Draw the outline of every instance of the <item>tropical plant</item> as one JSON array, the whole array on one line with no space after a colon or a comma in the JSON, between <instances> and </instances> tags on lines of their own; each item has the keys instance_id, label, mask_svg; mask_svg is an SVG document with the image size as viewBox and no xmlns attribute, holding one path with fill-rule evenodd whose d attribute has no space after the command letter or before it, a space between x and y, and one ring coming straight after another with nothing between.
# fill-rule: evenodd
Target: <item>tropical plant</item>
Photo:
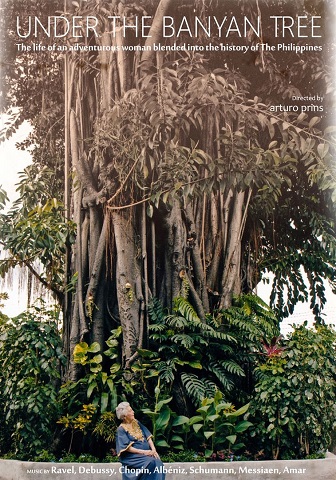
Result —
<instances>
[{"instance_id":1,"label":"tropical plant","mask_svg":"<svg viewBox=\"0 0 336 480\"><path fill-rule=\"evenodd\" d=\"M92 404L83 405L81 410L77 415L71 416L68 414L61 417L57 422L58 424L63 425L64 429L70 429L71 433L69 445L68 449L68 453L70 453L72 447L74 435L76 431L80 431L85 435L92 423L93 417L96 411L96 407Z\"/></svg>"},{"instance_id":2,"label":"tropical plant","mask_svg":"<svg viewBox=\"0 0 336 480\"><path fill-rule=\"evenodd\" d=\"M177 297L174 301L173 313L168 314L157 299L154 299L149 308L152 321L149 328L152 352L156 352L152 361L162 383L168 387L168 391L173 392L175 402L179 402L178 390L183 388L186 395L196 406L203 398L213 396L217 388L226 392L232 390L236 378L244 375L244 371L233 359L233 350L238 341L230 334L225 332L215 318L208 316L202 321L199 317L189 301L182 297ZM179 412L189 412L183 405L179 405Z\"/></svg>"},{"instance_id":3,"label":"tropical plant","mask_svg":"<svg viewBox=\"0 0 336 480\"><path fill-rule=\"evenodd\" d=\"M95 421L99 418L101 414L107 413L115 410L119 399L128 392L132 392L132 385L125 381L122 373L119 356L119 343L118 339L121 335L121 328L112 331L106 345L110 348L101 353L100 345L96 342L89 345L85 342L81 342L76 345L74 352L74 359L75 363L83 368L82 378L77 381L69 381L62 385L60 392L60 398L63 405L63 411L72 418L77 418L86 402L90 402L95 407L97 414ZM103 355L111 362L108 373L103 366L104 360Z\"/></svg>"},{"instance_id":4,"label":"tropical plant","mask_svg":"<svg viewBox=\"0 0 336 480\"><path fill-rule=\"evenodd\" d=\"M274 215L274 211L261 208L263 201L262 196L255 198L256 204L253 208L257 210L259 218L258 222L262 222L265 236L261 238L259 247L260 259L259 264L262 272L273 272L273 286L270 302L279 320L293 314L296 301L303 302L310 301L310 305L317 321L323 323L323 304L325 300L325 290L327 281L335 291L333 268L335 247L335 225L332 213L335 201L330 198L324 188L320 188L316 185L311 185L311 181L302 174L302 166L298 166L297 178L292 178L292 188L290 193L284 188L281 195L281 206ZM270 239L271 232L277 230L277 241L273 243ZM255 224L249 228L257 229ZM300 264L302 268L295 268Z\"/></svg>"},{"instance_id":5,"label":"tropical plant","mask_svg":"<svg viewBox=\"0 0 336 480\"><path fill-rule=\"evenodd\" d=\"M103 438L107 443L111 443L115 438L117 427L116 419L116 415L112 412L103 412L100 416L94 428L93 433L98 436Z\"/></svg>"},{"instance_id":6,"label":"tropical plant","mask_svg":"<svg viewBox=\"0 0 336 480\"><path fill-rule=\"evenodd\" d=\"M6 428L9 439L6 447L20 455L24 455L29 459L29 455L38 453L53 438L55 422L59 413L59 405L57 399L57 392L60 380L61 367L65 362L65 358L62 353L61 340L54 312L41 308L36 307L25 312L1 326L0 343L0 360L2 367L0 378L0 388L2 400L3 424ZM1 450L5 447L1 445Z\"/></svg>"},{"instance_id":7,"label":"tropical plant","mask_svg":"<svg viewBox=\"0 0 336 480\"><path fill-rule=\"evenodd\" d=\"M282 458L292 451L298 456L305 457L312 453L326 450L330 444L331 434L336 425L336 364L335 360L336 332L330 327L317 325L313 328L308 328L306 323L301 326L297 326L287 339L282 341L282 348L267 357L256 370L259 380L255 388L255 392L251 399L250 417L254 424L252 437L258 439L267 454L275 459Z\"/></svg>"},{"instance_id":8,"label":"tropical plant","mask_svg":"<svg viewBox=\"0 0 336 480\"><path fill-rule=\"evenodd\" d=\"M213 398L207 398L203 399L201 405L197 410L197 415L189 419L189 424L195 432L198 445L202 446L205 457L210 457L215 453L224 449L231 451L236 451L242 448L244 444L240 442L236 443L239 435L250 427L252 423L246 420L242 420L238 421L238 417L245 414L249 407L249 403L237 410L233 404L224 401L221 392L217 391Z\"/></svg>"},{"instance_id":9,"label":"tropical plant","mask_svg":"<svg viewBox=\"0 0 336 480\"><path fill-rule=\"evenodd\" d=\"M147 408L142 409L142 412L146 415L150 417L152 424L152 430L156 446L163 450L168 448L174 451L184 450L186 443L186 427L189 421L188 417L182 415L178 415L172 411L168 404L172 402L172 397L166 398L161 398L160 381L159 381L155 389L155 402L153 411Z\"/></svg>"},{"instance_id":10,"label":"tropical plant","mask_svg":"<svg viewBox=\"0 0 336 480\"><path fill-rule=\"evenodd\" d=\"M238 348L234 348L231 354L233 360L243 369L245 376L236 377L234 384L234 389L229 397L233 401L243 403L248 402L256 383L255 368L259 365L260 357L261 343L263 342L267 344L271 343L274 337L278 337L280 333L279 326L279 322L274 312L261 298L256 295L250 294L234 296L230 308L213 313L219 325L220 330L223 330L235 338Z\"/></svg>"},{"instance_id":11,"label":"tropical plant","mask_svg":"<svg viewBox=\"0 0 336 480\"><path fill-rule=\"evenodd\" d=\"M68 381L60 387L59 400L62 406L62 414L57 423L64 426L62 432L64 441L67 441L66 434L70 430L70 437L67 449L69 454L74 446L74 435L77 434L76 449L81 445L80 449L89 450L95 447L94 436L103 439L106 445L110 444L115 437L116 425L114 411L119 401L126 394L132 392L132 385L123 378L119 356L121 328L112 331L106 343L109 348L102 353L99 344L95 343L88 345L85 341L77 344L74 351L75 363L83 368L84 372L78 381Z\"/></svg>"},{"instance_id":12,"label":"tropical plant","mask_svg":"<svg viewBox=\"0 0 336 480\"><path fill-rule=\"evenodd\" d=\"M157 374L164 385L168 386L167 394L172 391L175 399L177 385L184 389L185 395L190 396L195 406L204 398L213 396L217 388L224 392L228 398L235 398L247 402L255 383L253 372L259 362L261 339L271 343L272 338L279 335L278 321L270 308L256 295L244 295L234 297L232 307L206 316L204 322L200 320L189 301L179 296L175 301L172 315L163 307L157 299L153 299L149 307L151 322L149 327L151 350L139 349L139 358L132 368L139 369L139 362L143 362L143 371L147 371L147 379Z\"/></svg>"}]
</instances>

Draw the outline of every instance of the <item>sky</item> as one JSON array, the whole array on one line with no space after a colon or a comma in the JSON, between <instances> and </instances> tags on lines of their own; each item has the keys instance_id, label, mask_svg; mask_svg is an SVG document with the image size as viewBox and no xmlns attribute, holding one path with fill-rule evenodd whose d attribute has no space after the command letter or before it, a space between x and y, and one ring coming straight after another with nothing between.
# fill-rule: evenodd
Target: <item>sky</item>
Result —
<instances>
[{"instance_id":1,"label":"sky","mask_svg":"<svg viewBox=\"0 0 336 480\"><path fill-rule=\"evenodd\" d=\"M0 144L0 161L2 173L0 177L0 184L7 194L12 203L17 197L16 184L18 181L18 172L21 172L31 161L30 155L28 151L21 151L16 148L16 143L24 140L29 133L30 129L29 123L25 122L11 138ZM13 286L4 285L0 283L0 291L6 291L9 295L9 299L2 310L6 314L11 317L17 315L26 309L27 297L23 292L18 293L19 287L19 276L17 272L13 277ZM282 333L285 334L291 330L290 325L294 323L301 323L306 320L311 324L313 323L313 316L309 308L309 303L298 304L293 315L282 322ZM326 320L330 323L336 325L336 295L332 293L330 287L326 284L327 292L327 304L325 308ZM271 277L269 285L259 284L256 292L265 302L269 302L271 287ZM3 125L1 125L0 130L2 129Z\"/></svg>"},{"instance_id":2,"label":"sky","mask_svg":"<svg viewBox=\"0 0 336 480\"><path fill-rule=\"evenodd\" d=\"M0 167L1 165L0 186L6 191L11 203L17 198L16 185L18 181L18 172L23 171L26 166L30 163L31 159L29 152L19 150L15 147L16 143L24 140L29 133L30 129L29 123L25 122L19 128L12 137L4 142L0 143ZM5 302L5 307L1 310L8 316L12 317L17 315L26 309L27 303L27 296L21 292L19 294L19 276L17 271L13 278L13 283L12 287L2 283L0 278L0 291L9 293L9 300ZM1 118L0 131L4 126L4 122L6 119L3 115ZM1 258L4 254L0 251Z\"/></svg>"},{"instance_id":3,"label":"sky","mask_svg":"<svg viewBox=\"0 0 336 480\"><path fill-rule=\"evenodd\" d=\"M29 133L30 129L28 122L24 122L10 139L0 143L1 174L0 186L6 191L8 196L11 201L15 200L17 196L15 184L18 182L18 172L20 172L31 162L30 153L27 151L23 151L16 149L15 144L25 139ZM1 120L1 124L0 131L4 126L4 115Z\"/></svg>"}]
</instances>

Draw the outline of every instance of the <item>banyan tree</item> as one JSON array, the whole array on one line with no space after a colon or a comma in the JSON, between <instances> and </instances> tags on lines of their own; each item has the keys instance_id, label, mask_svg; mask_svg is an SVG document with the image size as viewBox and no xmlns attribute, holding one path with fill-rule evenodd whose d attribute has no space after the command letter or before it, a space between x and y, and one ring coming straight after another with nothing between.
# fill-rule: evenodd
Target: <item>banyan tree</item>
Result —
<instances>
[{"instance_id":1,"label":"banyan tree","mask_svg":"<svg viewBox=\"0 0 336 480\"><path fill-rule=\"evenodd\" d=\"M331 167L334 130L327 127L328 113L300 112L273 112L269 105L288 104L293 95L307 94L317 88L331 96L330 79L323 55L309 52L298 57L294 51L279 56L250 46L271 41L269 17L275 12L271 2L239 2L186 0L182 3L174 0L64 2L67 18L90 17L92 23L58 40L52 58L57 66L57 88L64 84L64 146L49 142L55 156L58 148L63 157L65 219L76 224L75 240L66 242L64 284L57 287L64 314L64 347L69 359L67 377L75 379L79 372L71 360L74 347L79 341L98 342L102 349L111 329L121 326L123 334L123 367L128 368L136 358L138 349L147 346L149 318L148 306L154 297L170 310L174 298L187 291L189 300L201 321L208 313L230 307L234 295L253 291L265 270L274 272L274 306L285 316L296 302L310 296L303 279L303 271L308 272L312 307L317 315L323 302L323 278L333 279L334 271L332 264L334 237L330 217L331 193L334 180ZM186 27L197 16L204 26L209 16L223 17L234 14L238 25L242 25L244 15L249 18L246 35L238 35L237 30L224 39L202 27L194 37ZM170 16L183 29L162 37L163 16ZM235 53L220 46L221 44L249 45L248 53ZM138 20L145 17L151 18L141 36ZM276 11L296 10L287 2L280 2ZM304 6L308 17L316 14L316 6ZM45 134L48 139L56 127L55 121Z\"/></svg>"}]
</instances>

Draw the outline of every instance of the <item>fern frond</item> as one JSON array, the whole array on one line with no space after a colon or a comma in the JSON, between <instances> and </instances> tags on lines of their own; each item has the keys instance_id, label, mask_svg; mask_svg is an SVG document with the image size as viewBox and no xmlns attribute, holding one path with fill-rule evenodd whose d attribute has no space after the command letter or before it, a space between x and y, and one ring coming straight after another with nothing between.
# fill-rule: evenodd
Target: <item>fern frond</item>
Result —
<instances>
[{"instance_id":1,"label":"fern frond","mask_svg":"<svg viewBox=\"0 0 336 480\"><path fill-rule=\"evenodd\" d=\"M167 339L168 338L166 334L165 333L161 334L160 333L150 334L150 339L156 341L160 343L164 343Z\"/></svg>"},{"instance_id":2,"label":"fern frond","mask_svg":"<svg viewBox=\"0 0 336 480\"><path fill-rule=\"evenodd\" d=\"M165 326L164 324L156 323L154 324L152 324L148 326L149 331L160 332L164 331L165 330Z\"/></svg>"},{"instance_id":3,"label":"fern frond","mask_svg":"<svg viewBox=\"0 0 336 480\"><path fill-rule=\"evenodd\" d=\"M214 361L209 363L206 367L207 370L215 375L215 377L219 380L220 384L224 389L228 391L232 390L233 386L233 384L232 380L228 377L228 373L226 369L221 366L218 362Z\"/></svg>"},{"instance_id":4,"label":"fern frond","mask_svg":"<svg viewBox=\"0 0 336 480\"><path fill-rule=\"evenodd\" d=\"M233 353L237 353L234 348L230 345L222 343L217 343L216 346L216 351L220 351L227 354L228 355L233 355Z\"/></svg>"},{"instance_id":5,"label":"fern frond","mask_svg":"<svg viewBox=\"0 0 336 480\"><path fill-rule=\"evenodd\" d=\"M213 339L228 341L235 344L237 341L235 337L229 334L223 332L217 331L206 331L202 334L208 338Z\"/></svg>"}]
</instances>

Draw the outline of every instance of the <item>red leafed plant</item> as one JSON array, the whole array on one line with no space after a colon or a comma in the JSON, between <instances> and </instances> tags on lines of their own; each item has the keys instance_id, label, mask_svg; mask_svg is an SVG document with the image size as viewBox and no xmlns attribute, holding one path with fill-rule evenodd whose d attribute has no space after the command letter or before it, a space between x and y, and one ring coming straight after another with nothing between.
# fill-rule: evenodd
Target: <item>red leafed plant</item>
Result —
<instances>
[{"instance_id":1,"label":"red leafed plant","mask_svg":"<svg viewBox=\"0 0 336 480\"><path fill-rule=\"evenodd\" d=\"M268 357L272 357L280 355L285 349L285 347L280 346L280 343L283 338L281 334L280 336L274 337L272 339L270 344L269 344L264 340L262 341L262 345L264 352L262 352L262 354Z\"/></svg>"}]
</instances>

